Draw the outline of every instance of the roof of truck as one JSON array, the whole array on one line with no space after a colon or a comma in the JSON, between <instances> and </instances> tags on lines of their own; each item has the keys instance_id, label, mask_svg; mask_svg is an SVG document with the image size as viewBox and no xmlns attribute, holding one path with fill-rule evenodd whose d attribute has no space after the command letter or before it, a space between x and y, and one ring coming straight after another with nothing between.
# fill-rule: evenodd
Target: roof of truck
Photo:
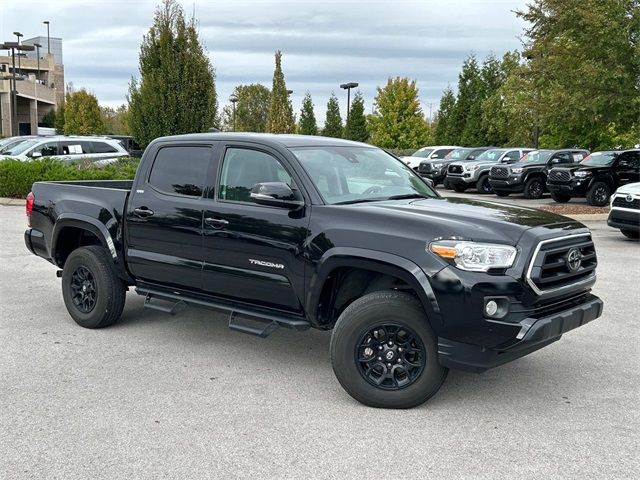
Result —
<instances>
[{"instance_id":1,"label":"roof of truck","mask_svg":"<svg viewBox=\"0 0 640 480\"><path fill-rule=\"evenodd\" d=\"M255 133L245 132L212 132L210 133L202 133L178 135L159 138L153 141L200 141L204 140L211 141L255 141L264 144L275 144L289 148L296 147L323 146L350 146L373 147L367 144L348 140L319 136L313 136L290 134Z\"/></svg>"}]
</instances>

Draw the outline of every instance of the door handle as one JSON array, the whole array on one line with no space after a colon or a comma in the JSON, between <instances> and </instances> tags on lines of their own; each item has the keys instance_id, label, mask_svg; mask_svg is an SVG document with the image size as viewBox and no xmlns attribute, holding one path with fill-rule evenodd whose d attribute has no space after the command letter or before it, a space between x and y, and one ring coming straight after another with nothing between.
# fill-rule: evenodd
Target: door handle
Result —
<instances>
[{"instance_id":1,"label":"door handle","mask_svg":"<svg viewBox=\"0 0 640 480\"><path fill-rule=\"evenodd\" d=\"M154 212L146 207L142 207L140 208L135 208L133 211L135 215L139 217L144 218L154 215Z\"/></svg>"},{"instance_id":2,"label":"door handle","mask_svg":"<svg viewBox=\"0 0 640 480\"><path fill-rule=\"evenodd\" d=\"M206 217L204 221L206 225L210 226L217 229L221 229L226 227L229 223L227 220L222 219L218 219L210 217Z\"/></svg>"}]
</instances>

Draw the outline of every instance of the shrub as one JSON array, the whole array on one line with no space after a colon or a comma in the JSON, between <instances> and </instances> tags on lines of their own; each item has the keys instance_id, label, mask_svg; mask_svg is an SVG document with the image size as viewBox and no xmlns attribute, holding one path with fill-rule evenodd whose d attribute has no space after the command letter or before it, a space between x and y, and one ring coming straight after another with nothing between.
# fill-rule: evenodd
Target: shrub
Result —
<instances>
[{"instance_id":1,"label":"shrub","mask_svg":"<svg viewBox=\"0 0 640 480\"><path fill-rule=\"evenodd\" d=\"M82 160L72 163L64 163L60 161L46 158L27 161L21 161L10 159L0 160L0 197L25 198L34 182L41 181L86 180L110 180L133 179L139 162L136 158L123 157L112 163L101 166L87 160Z\"/></svg>"}]
</instances>

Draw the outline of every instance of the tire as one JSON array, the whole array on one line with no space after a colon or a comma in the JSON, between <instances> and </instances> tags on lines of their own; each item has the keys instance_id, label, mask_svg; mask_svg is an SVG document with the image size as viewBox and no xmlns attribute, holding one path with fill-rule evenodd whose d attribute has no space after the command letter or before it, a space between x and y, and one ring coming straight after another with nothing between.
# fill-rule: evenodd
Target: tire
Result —
<instances>
[{"instance_id":1,"label":"tire","mask_svg":"<svg viewBox=\"0 0 640 480\"><path fill-rule=\"evenodd\" d=\"M445 178L443 182L443 185L444 189L449 190L453 189L449 181Z\"/></svg>"},{"instance_id":2,"label":"tire","mask_svg":"<svg viewBox=\"0 0 640 480\"><path fill-rule=\"evenodd\" d=\"M523 192L526 199L539 199L543 197L545 189L545 185L540 177L532 177L525 183Z\"/></svg>"},{"instance_id":3,"label":"tire","mask_svg":"<svg viewBox=\"0 0 640 480\"><path fill-rule=\"evenodd\" d=\"M410 408L422 404L439 390L449 371L438 363L437 338L433 332L421 304L412 295L392 290L371 292L355 301L340 315L333 332L330 347L333 370L342 387L356 400L368 406L380 408ZM356 355L368 356L367 348L358 349L358 345L367 344L366 337L370 339L373 353L367 366L371 366L369 376L388 372L386 365L392 365L391 375L381 382L383 386L376 386L365 371L364 361L358 362ZM376 337L383 340L378 346L378 340L368 334L385 325L391 335ZM409 378L407 367L413 370L414 378ZM422 365L419 372L411 362ZM420 351L419 357L411 357L416 351ZM378 362L382 358L392 363ZM392 347L388 344L386 339L392 340ZM413 340L406 341L409 334ZM381 357L375 357L380 350ZM407 384L398 386L403 381ZM414 350L410 355L408 349Z\"/></svg>"},{"instance_id":4,"label":"tire","mask_svg":"<svg viewBox=\"0 0 640 480\"><path fill-rule=\"evenodd\" d=\"M637 240L640 239L640 231L620 229L621 233L628 238L633 240Z\"/></svg>"},{"instance_id":5,"label":"tire","mask_svg":"<svg viewBox=\"0 0 640 480\"><path fill-rule=\"evenodd\" d=\"M455 192L461 193L465 192L467 189L468 188L466 184L462 184L458 183L452 185Z\"/></svg>"},{"instance_id":6,"label":"tire","mask_svg":"<svg viewBox=\"0 0 640 480\"><path fill-rule=\"evenodd\" d=\"M510 192L506 191L498 191L494 190L494 193L499 197L508 197L510 194Z\"/></svg>"},{"instance_id":7,"label":"tire","mask_svg":"<svg viewBox=\"0 0 640 480\"><path fill-rule=\"evenodd\" d=\"M604 182L595 182L589 189L586 196L587 201L589 205L596 206L606 206L608 203L610 198L611 190L608 184Z\"/></svg>"},{"instance_id":8,"label":"tire","mask_svg":"<svg viewBox=\"0 0 640 480\"><path fill-rule=\"evenodd\" d=\"M478 193L483 194L488 194L493 193L493 188L489 182L489 176L487 175L482 175L478 180L476 184L476 188Z\"/></svg>"},{"instance_id":9,"label":"tire","mask_svg":"<svg viewBox=\"0 0 640 480\"><path fill-rule=\"evenodd\" d=\"M572 197L569 194L551 192L551 196L554 201L558 203L566 203L570 201Z\"/></svg>"},{"instance_id":10,"label":"tire","mask_svg":"<svg viewBox=\"0 0 640 480\"><path fill-rule=\"evenodd\" d=\"M98 246L88 246L76 249L69 256L64 266L62 277L62 292L65 305L70 315L78 325L87 328L101 328L114 324L120 317L124 307L126 296L126 286L117 275L113 262L105 248Z\"/></svg>"}]
</instances>

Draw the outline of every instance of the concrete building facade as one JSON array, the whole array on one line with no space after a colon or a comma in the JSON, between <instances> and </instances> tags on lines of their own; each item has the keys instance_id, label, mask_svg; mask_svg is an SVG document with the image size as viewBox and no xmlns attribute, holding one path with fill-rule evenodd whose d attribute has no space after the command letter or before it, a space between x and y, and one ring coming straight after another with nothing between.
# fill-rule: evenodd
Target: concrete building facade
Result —
<instances>
[{"instance_id":1,"label":"concrete building facade","mask_svg":"<svg viewBox=\"0 0 640 480\"><path fill-rule=\"evenodd\" d=\"M0 55L0 136L36 134L39 124L44 116L64 102L65 87L64 76L64 68L62 58L62 39L50 37L51 54L47 54L47 37L35 37L20 42L25 45L33 45L38 42L41 46L39 59L36 50L24 53L20 58L16 55L15 64L17 103L17 115L14 122L14 116L12 106L12 94L13 62L10 52L4 56Z\"/></svg>"}]
</instances>

